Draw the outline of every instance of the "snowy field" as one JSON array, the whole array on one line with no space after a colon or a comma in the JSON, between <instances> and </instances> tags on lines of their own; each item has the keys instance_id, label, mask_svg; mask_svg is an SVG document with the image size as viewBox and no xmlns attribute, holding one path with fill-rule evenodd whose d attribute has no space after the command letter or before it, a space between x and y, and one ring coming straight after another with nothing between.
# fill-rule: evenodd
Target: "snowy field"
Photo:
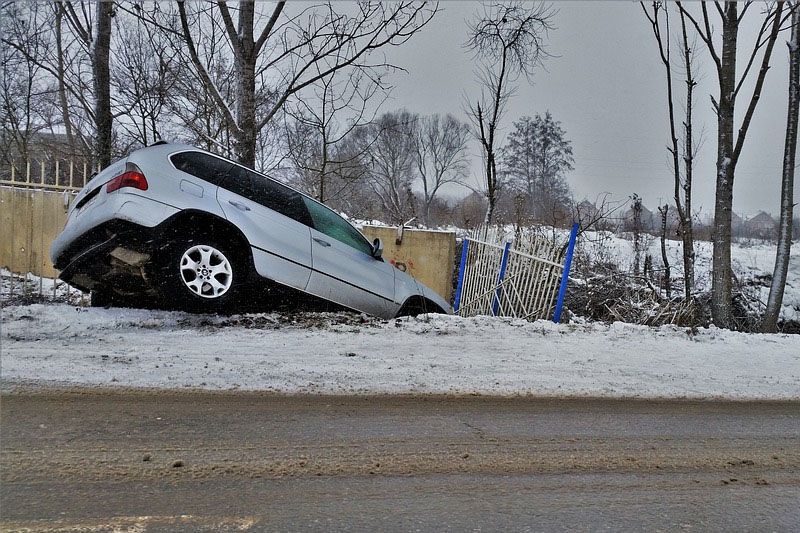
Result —
<instances>
[{"instance_id":1,"label":"snowy field","mask_svg":"<svg viewBox=\"0 0 800 533\"><path fill-rule=\"evenodd\" d=\"M254 314L225 317L195 315L174 312L74 307L66 304L3 307L0 331L0 377L3 391L34 387L85 387L272 391L293 394L452 394L717 399L800 399L800 340L799 336L746 334L712 328L692 331L676 327L651 328L620 323L566 325L484 317L469 319L439 315L384 321L347 313Z\"/></svg>"}]
</instances>

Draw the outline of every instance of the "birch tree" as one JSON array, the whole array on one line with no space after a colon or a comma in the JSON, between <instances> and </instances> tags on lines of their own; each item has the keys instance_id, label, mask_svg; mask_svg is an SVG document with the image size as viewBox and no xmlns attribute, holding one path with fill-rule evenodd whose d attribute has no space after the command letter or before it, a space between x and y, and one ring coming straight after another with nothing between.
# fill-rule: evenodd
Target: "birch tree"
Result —
<instances>
[{"instance_id":1,"label":"birch tree","mask_svg":"<svg viewBox=\"0 0 800 533\"><path fill-rule=\"evenodd\" d=\"M789 57L788 106L782 174L781 201L778 244L774 270L767 304L761 328L761 332L776 332L787 276L792 241L793 199L793 191L795 164L797 145L798 115L800 103L800 3L794 2L791 6L791 36L788 42Z\"/></svg>"},{"instance_id":2,"label":"birch tree","mask_svg":"<svg viewBox=\"0 0 800 533\"><path fill-rule=\"evenodd\" d=\"M711 4L721 22L720 43L716 42L709 6L706 2L701 3L702 17L696 17L679 1L678 7L691 23L706 46L716 68L719 91L716 97L711 97L713 107L717 117L717 140L716 185L713 237L712 278L712 317L717 326L729 328L735 327L732 311L731 231L733 191L736 166L739 160L750 124L762 91L772 53L781 25L785 20L783 13L784 2L780 1L773 6L751 2L739 3L732 1L723 3L717 2ZM757 38L751 48L741 75L737 75L737 50L740 25L745 15L753 5L765 6L766 10ZM753 88L737 131L735 121L736 101L756 63L759 53L761 57Z\"/></svg>"}]
</instances>

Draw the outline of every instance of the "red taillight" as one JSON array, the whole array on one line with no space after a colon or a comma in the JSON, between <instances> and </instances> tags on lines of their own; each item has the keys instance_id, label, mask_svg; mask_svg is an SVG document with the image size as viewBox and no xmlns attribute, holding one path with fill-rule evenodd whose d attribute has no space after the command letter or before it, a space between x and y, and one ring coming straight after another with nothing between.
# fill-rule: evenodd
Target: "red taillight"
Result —
<instances>
[{"instance_id":1,"label":"red taillight","mask_svg":"<svg viewBox=\"0 0 800 533\"><path fill-rule=\"evenodd\" d=\"M106 185L106 192L110 193L118 189L125 187L132 187L141 190L148 190L148 183L144 175L139 168L129 162L126 166L126 171L110 180Z\"/></svg>"}]
</instances>

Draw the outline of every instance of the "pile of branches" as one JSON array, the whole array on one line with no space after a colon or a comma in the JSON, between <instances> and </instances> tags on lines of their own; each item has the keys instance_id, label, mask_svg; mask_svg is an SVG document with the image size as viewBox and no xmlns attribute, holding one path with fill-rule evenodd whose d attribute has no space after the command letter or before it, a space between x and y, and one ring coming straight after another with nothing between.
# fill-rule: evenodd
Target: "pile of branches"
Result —
<instances>
[{"instance_id":1,"label":"pile of branches","mask_svg":"<svg viewBox=\"0 0 800 533\"><path fill-rule=\"evenodd\" d=\"M647 278L623 273L615 273L610 275L587 277L570 283L565 302L571 312L590 319L608 322L618 321L643 325L658 326L669 324L690 327L696 327L708 324L710 316L707 312L707 303L698 298L687 300L681 296L664 297L663 292Z\"/></svg>"},{"instance_id":2,"label":"pile of branches","mask_svg":"<svg viewBox=\"0 0 800 533\"><path fill-rule=\"evenodd\" d=\"M592 320L611 322L619 321L629 323L652 326L672 324L684 327L706 327L712 324L710 292L697 293L688 301L681 290L672 289L673 297L665 297L665 291L646 276L637 276L624 272L605 271L604 275L595 275L582 278L571 279L564 304L571 313ZM769 277L760 277L742 281L736 280L733 292L733 330L745 332L759 332L766 304L761 300L762 288L769 287ZM800 334L800 319L779 320L778 332ZM679 286L683 281L677 278L671 281Z\"/></svg>"}]
</instances>

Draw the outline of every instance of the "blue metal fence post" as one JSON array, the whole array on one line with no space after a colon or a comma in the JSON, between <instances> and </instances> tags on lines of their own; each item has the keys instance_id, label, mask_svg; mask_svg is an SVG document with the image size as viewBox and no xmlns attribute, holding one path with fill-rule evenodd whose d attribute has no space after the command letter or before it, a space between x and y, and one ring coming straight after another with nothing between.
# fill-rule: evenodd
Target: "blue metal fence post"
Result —
<instances>
[{"instance_id":1,"label":"blue metal fence post","mask_svg":"<svg viewBox=\"0 0 800 533\"><path fill-rule=\"evenodd\" d=\"M579 227L579 223L574 223L571 233L565 261L555 312L553 319L554 323L559 323L566 291L573 253Z\"/></svg>"},{"instance_id":2,"label":"blue metal fence post","mask_svg":"<svg viewBox=\"0 0 800 533\"><path fill-rule=\"evenodd\" d=\"M497 283L498 287L495 294L495 299L493 304L492 313L493 316L497 316L498 310L499 312L500 297L502 290L500 285L504 279L510 248L510 242L506 242L503 252L499 274Z\"/></svg>"},{"instance_id":3,"label":"blue metal fence post","mask_svg":"<svg viewBox=\"0 0 800 533\"><path fill-rule=\"evenodd\" d=\"M454 300L454 312L457 312L459 308L462 291L468 248L468 239L464 237L462 247L462 252L459 270L456 292Z\"/></svg>"}]
</instances>

